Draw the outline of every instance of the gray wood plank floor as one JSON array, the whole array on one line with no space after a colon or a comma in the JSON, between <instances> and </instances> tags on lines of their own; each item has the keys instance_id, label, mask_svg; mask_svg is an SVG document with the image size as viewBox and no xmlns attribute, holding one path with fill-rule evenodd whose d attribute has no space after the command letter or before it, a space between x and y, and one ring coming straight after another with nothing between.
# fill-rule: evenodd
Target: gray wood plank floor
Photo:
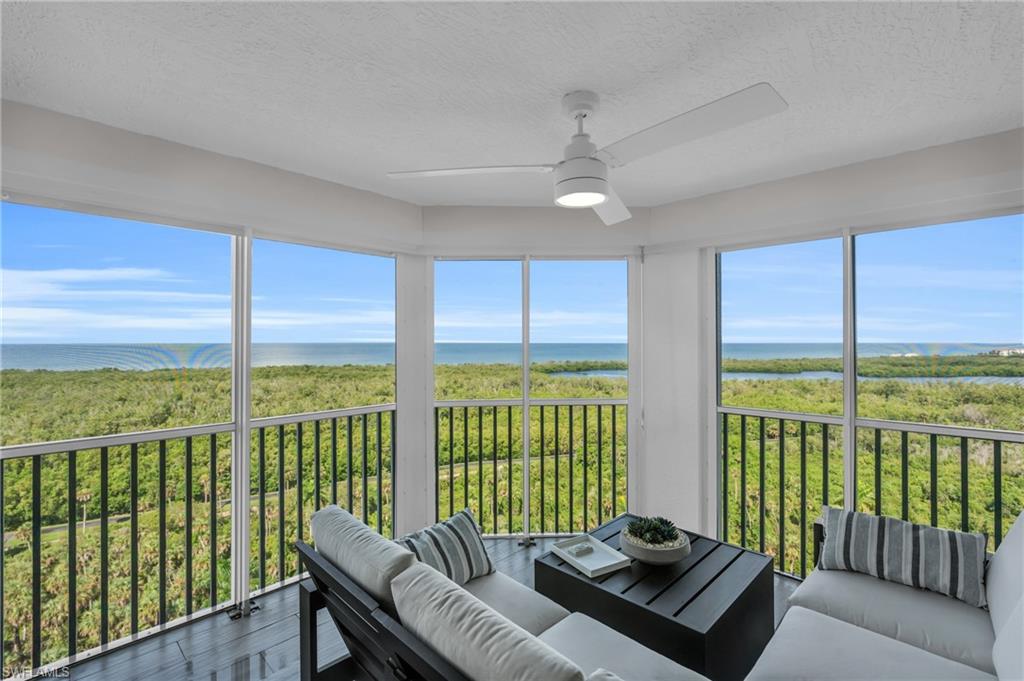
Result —
<instances>
[{"instance_id":1,"label":"gray wood plank floor","mask_svg":"<svg viewBox=\"0 0 1024 681\"><path fill-rule=\"evenodd\" d=\"M160 679L205 679L209 681L280 681L299 678L299 627L297 586L293 585L259 598L260 610L248 618L232 621L225 613L213 615L103 656L82 662L72 667L71 678L77 681L126 681ZM488 550L497 569L526 585L533 587L533 559L549 549L552 539L540 538L532 547L521 547L516 539L486 539ZM325 611L321 611L319 625L320 661L334 660L346 653L345 646ZM785 611L787 597L799 583L796 579L775 575L775 617L777 625Z\"/></svg>"}]
</instances>

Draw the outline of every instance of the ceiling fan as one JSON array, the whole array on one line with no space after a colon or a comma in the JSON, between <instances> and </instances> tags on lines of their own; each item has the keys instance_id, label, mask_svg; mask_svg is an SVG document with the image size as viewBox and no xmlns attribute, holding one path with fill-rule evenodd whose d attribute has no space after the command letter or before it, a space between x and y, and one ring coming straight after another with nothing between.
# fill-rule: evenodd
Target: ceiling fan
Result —
<instances>
[{"instance_id":1,"label":"ceiling fan","mask_svg":"<svg viewBox=\"0 0 1024 681\"><path fill-rule=\"evenodd\" d=\"M597 148L583 130L584 120L594 115L599 107L599 96L593 92L584 90L568 93L562 99L562 111L577 123L577 131L564 151L564 160L554 164L467 167L388 172L388 177L395 179L409 178L511 173L554 173L554 200L557 205L569 208L592 208L607 226L629 219L631 214L608 182L608 167L615 168L675 146L781 112L789 106L769 83L759 83L637 132L601 149Z\"/></svg>"}]
</instances>

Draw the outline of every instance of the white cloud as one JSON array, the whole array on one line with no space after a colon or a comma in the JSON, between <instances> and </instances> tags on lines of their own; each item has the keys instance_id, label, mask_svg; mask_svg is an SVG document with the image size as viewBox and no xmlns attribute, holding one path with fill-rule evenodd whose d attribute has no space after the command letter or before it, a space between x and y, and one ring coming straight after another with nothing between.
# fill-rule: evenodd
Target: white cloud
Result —
<instances>
[{"instance_id":1,"label":"white cloud","mask_svg":"<svg viewBox=\"0 0 1024 681\"><path fill-rule=\"evenodd\" d=\"M907 264L897 265L860 265L857 269L857 278L858 286L887 289L895 288L904 289L910 288L929 289L953 289L997 292L1001 291L1024 292L1024 269L959 269Z\"/></svg>"},{"instance_id":2,"label":"white cloud","mask_svg":"<svg viewBox=\"0 0 1024 681\"><path fill-rule=\"evenodd\" d=\"M439 310L435 320L435 328L452 329L520 328L522 321L522 315L516 312L499 312L483 309L459 309L457 310ZM533 311L530 316L530 326L535 329L544 328L591 326L624 328L626 324L626 313L599 311L571 311L550 310L546 311Z\"/></svg>"},{"instance_id":3,"label":"white cloud","mask_svg":"<svg viewBox=\"0 0 1024 681\"><path fill-rule=\"evenodd\" d=\"M83 301L92 300L137 299L166 301L170 302L190 300L224 300L230 297L221 294L193 293L189 292L140 290L136 288L114 289L100 289L78 288L76 285L117 282L171 282L175 280L170 274L160 269L144 268L112 267L113 268L32 270L3 269L0 273L2 284L2 298L5 304L12 302L25 302L34 303L75 299Z\"/></svg>"},{"instance_id":4,"label":"white cloud","mask_svg":"<svg viewBox=\"0 0 1024 681\"><path fill-rule=\"evenodd\" d=\"M842 315L784 315L769 317L749 317L731 318L723 320L723 328L729 331L742 330L791 329L804 329L811 330L834 329L842 330Z\"/></svg>"},{"instance_id":5,"label":"white cloud","mask_svg":"<svg viewBox=\"0 0 1024 681\"><path fill-rule=\"evenodd\" d=\"M394 310L372 309L336 313L328 312L281 310L254 310L252 324L254 328L273 329L297 327L343 325L374 325L393 326L395 322Z\"/></svg>"},{"instance_id":6,"label":"white cloud","mask_svg":"<svg viewBox=\"0 0 1024 681\"><path fill-rule=\"evenodd\" d=\"M352 297L322 297L318 300L325 302L333 302L353 304L360 304L386 306L394 303L390 300Z\"/></svg>"},{"instance_id":7,"label":"white cloud","mask_svg":"<svg viewBox=\"0 0 1024 681\"><path fill-rule=\"evenodd\" d=\"M436 329L458 329L521 328L521 314L512 312L498 312L486 310L460 309L456 310L439 310L435 317L434 325Z\"/></svg>"},{"instance_id":8,"label":"white cloud","mask_svg":"<svg viewBox=\"0 0 1024 681\"><path fill-rule=\"evenodd\" d=\"M0 311L4 339L27 339L36 338L57 339L81 337L97 330L113 331L118 333L157 331L193 331L222 330L230 327L230 294L171 290L151 290L142 285L181 283L170 272L154 268L109 267L92 269L72 268L41 270L0 269L2 307ZM88 288L96 284L109 286L103 288ZM184 308L181 304L196 306Z\"/></svg>"},{"instance_id":9,"label":"white cloud","mask_svg":"<svg viewBox=\"0 0 1024 681\"><path fill-rule=\"evenodd\" d=\"M740 265L723 263L723 278L728 281L740 279L744 280L759 279L769 276L781 275L789 280L808 279L842 279L842 268L841 261L832 262L826 261L810 263L795 262L787 264L763 264L759 265L749 264Z\"/></svg>"},{"instance_id":10,"label":"white cloud","mask_svg":"<svg viewBox=\"0 0 1024 681\"><path fill-rule=\"evenodd\" d=\"M101 312L52 307L4 306L0 315L0 325L4 339L29 338L60 338L78 335L84 330L144 331L149 330L222 330L230 328L230 311L225 309L167 310L158 315L139 313Z\"/></svg>"},{"instance_id":11,"label":"white cloud","mask_svg":"<svg viewBox=\"0 0 1024 681\"><path fill-rule=\"evenodd\" d=\"M620 312L596 311L570 311L552 310L550 311L536 311L531 313L530 326L536 328L556 328L562 326L590 326L613 327L626 327L627 317L625 310Z\"/></svg>"}]
</instances>

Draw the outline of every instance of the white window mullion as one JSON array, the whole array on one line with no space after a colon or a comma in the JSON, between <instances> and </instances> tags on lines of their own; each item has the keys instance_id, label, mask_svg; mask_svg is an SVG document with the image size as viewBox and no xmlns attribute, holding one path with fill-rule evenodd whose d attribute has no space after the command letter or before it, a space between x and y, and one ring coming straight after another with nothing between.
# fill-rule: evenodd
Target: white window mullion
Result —
<instances>
[{"instance_id":1,"label":"white window mullion","mask_svg":"<svg viewBox=\"0 0 1024 681\"><path fill-rule=\"evenodd\" d=\"M706 455L700 459L704 468L704 510L702 514L703 531L706 535L716 531L719 538L727 537L724 509L722 504L723 458L721 434L717 407L721 404L721 355L720 256L716 249L704 249L701 254L702 295L701 320L704 332L700 340L703 344L700 356L707 358L702 364L701 374L702 384L701 394L706 426L702 432Z\"/></svg>"},{"instance_id":2,"label":"white window mullion","mask_svg":"<svg viewBox=\"0 0 1024 681\"><path fill-rule=\"evenodd\" d=\"M844 421L843 432L844 507L851 510L856 508L856 418L857 395L856 354L856 313L854 236L846 229L843 235L843 417Z\"/></svg>"},{"instance_id":3,"label":"white window mullion","mask_svg":"<svg viewBox=\"0 0 1024 681\"><path fill-rule=\"evenodd\" d=\"M533 544L530 538L530 259L527 255L522 261L522 293L521 297L522 309L522 321L521 325L522 337L522 413L523 507L522 511L523 527L523 544ZM512 485L513 471L509 469L509 484Z\"/></svg>"},{"instance_id":4,"label":"white window mullion","mask_svg":"<svg viewBox=\"0 0 1024 681\"><path fill-rule=\"evenodd\" d=\"M641 508L638 487L645 443L644 431L643 372L643 265L644 257L641 250L641 255L630 256L627 260L627 440L627 481L626 512L641 513Z\"/></svg>"},{"instance_id":5,"label":"white window mullion","mask_svg":"<svg viewBox=\"0 0 1024 681\"><path fill-rule=\"evenodd\" d=\"M244 615L249 613L250 485L251 349L252 234L248 232L244 235L232 237L232 416L234 427L232 439L231 486L231 596L234 607Z\"/></svg>"}]
</instances>

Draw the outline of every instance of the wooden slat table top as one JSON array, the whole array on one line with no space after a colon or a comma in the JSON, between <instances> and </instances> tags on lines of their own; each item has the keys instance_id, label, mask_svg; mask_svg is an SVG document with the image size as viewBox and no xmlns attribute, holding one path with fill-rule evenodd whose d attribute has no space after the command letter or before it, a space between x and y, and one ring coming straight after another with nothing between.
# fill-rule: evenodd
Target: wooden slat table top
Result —
<instances>
[{"instance_id":1,"label":"wooden slat table top","mask_svg":"<svg viewBox=\"0 0 1024 681\"><path fill-rule=\"evenodd\" d=\"M535 560L582 581L698 632L707 632L772 559L768 556L687 531L691 544L691 553L680 562L665 566L651 566L634 560L629 567L595 579L590 579L549 551ZM591 535L618 550L620 533L634 516L625 513L594 530Z\"/></svg>"}]
</instances>

